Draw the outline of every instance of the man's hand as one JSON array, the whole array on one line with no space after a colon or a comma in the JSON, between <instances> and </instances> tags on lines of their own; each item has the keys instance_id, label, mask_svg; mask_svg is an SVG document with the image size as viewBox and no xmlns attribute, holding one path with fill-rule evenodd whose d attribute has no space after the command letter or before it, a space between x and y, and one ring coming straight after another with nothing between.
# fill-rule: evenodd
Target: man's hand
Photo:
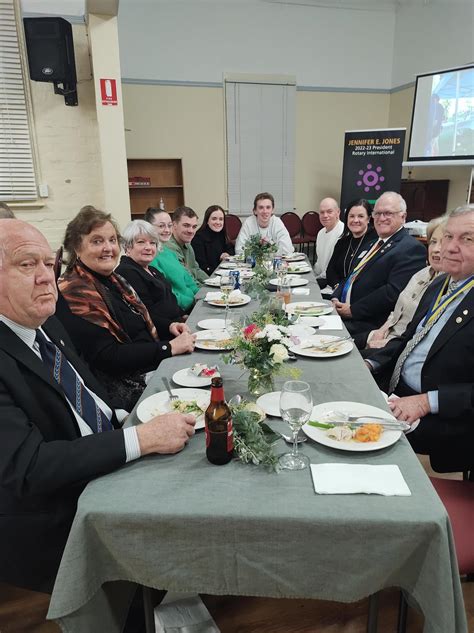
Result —
<instances>
[{"instance_id":1,"label":"man's hand","mask_svg":"<svg viewBox=\"0 0 474 633\"><path fill-rule=\"evenodd\" d=\"M141 454L142 456L151 453L172 454L181 451L189 439L195 432L195 417L192 415L188 415L177 413L169 413L157 416L147 423L137 426L137 433Z\"/></svg>"},{"instance_id":2,"label":"man's hand","mask_svg":"<svg viewBox=\"0 0 474 633\"><path fill-rule=\"evenodd\" d=\"M391 410L396 419L405 422L412 423L416 420L425 416L431 412L428 396L425 392L422 394L398 398L388 401Z\"/></svg>"},{"instance_id":3,"label":"man's hand","mask_svg":"<svg viewBox=\"0 0 474 633\"><path fill-rule=\"evenodd\" d=\"M220 261L226 260L230 258L230 255L228 253L224 252L220 255Z\"/></svg>"},{"instance_id":4,"label":"man's hand","mask_svg":"<svg viewBox=\"0 0 474 633\"><path fill-rule=\"evenodd\" d=\"M170 344L172 355L173 356L194 351L196 336L195 334L192 334L188 332L184 332L175 338L170 341Z\"/></svg>"},{"instance_id":5,"label":"man's hand","mask_svg":"<svg viewBox=\"0 0 474 633\"><path fill-rule=\"evenodd\" d=\"M337 299L333 298L331 300L338 314L343 318L349 319L352 318L351 308L349 303L342 303Z\"/></svg>"},{"instance_id":6,"label":"man's hand","mask_svg":"<svg viewBox=\"0 0 474 633\"><path fill-rule=\"evenodd\" d=\"M384 325L378 329L374 330L369 334L368 338L369 344L368 346L370 347L370 343L377 341L381 341L386 339L388 332L389 328ZM378 346L373 346L376 347Z\"/></svg>"},{"instance_id":7,"label":"man's hand","mask_svg":"<svg viewBox=\"0 0 474 633\"><path fill-rule=\"evenodd\" d=\"M174 322L170 324L169 329L170 335L171 333L174 337L178 336L184 332L189 332L190 334L190 328L184 323L178 322Z\"/></svg>"}]
</instances>

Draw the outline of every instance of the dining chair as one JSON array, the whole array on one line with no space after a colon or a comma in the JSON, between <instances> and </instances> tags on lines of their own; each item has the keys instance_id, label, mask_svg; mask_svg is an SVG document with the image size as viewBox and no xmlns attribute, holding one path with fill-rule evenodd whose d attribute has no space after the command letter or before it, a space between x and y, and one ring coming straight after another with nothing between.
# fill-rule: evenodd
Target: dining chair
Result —
<instances>
[{"instance_id":1,"label":"dining chair","mask_svg":"<svg viewBox=\"0 0 474 633\"><path fill-rule=\"evenodd\" d=\"M226 214L225 220L226 226L227 236L231 243L234 244L240 231L242 223L240 219L237 215L231 214Z\"/></svg>"},{"instance_id":2,"label":"dining chair","mask_svg":"<svg viewBox=\"0 0 474 633\"><path fill-rule=\"evenodd\" d=\"M319 214L315 211L308 211L303 216L301 221L302 223L302 235L303 243L308 245L308 257L311 245L313 248L313 252L312 263L314 264L316 257L316 237L319 231L323 227L319 219Z\"/></svg>"},{"instance_id":3,"label":"dining chair","mask_svg":"<svg viewBox=\"0 0 474 633\"><path fill-rule=\"evenodd\" d=\"M297 245L301 251L301 245L305 243L302 237L302 224L301 219L296 213L292 212L285 212L279 217L288 231L293 245Z\"/></svg>"},{"instance_id":4,"label":"dining chair","mask_svg":"<svg viewBox=\"0 0 474 633\"><path fill-rule=\"evenodd\" d=\"M472 536L472 527L474 523L474 481L471 476L474 470L474 465L464 476L464 480L455 480L430 477L431 482L447 511L452 527L460 576L465 576L467 581L474 581L474 540ZM400 598L397 633L405 633L408 607L404 594L400 591Z\"/></svg>"}]
</instances>

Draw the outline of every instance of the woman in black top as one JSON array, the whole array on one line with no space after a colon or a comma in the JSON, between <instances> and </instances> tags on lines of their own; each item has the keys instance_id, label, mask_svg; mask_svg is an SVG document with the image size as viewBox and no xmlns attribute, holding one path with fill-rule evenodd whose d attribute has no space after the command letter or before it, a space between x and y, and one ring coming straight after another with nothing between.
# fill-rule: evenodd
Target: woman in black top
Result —
<instances>
[{"instance_id":1,"label":"woman in black top","mask_svg":"<svg viewBox=\"0 0 474 633\"><path fill-rule=\"evenodd\" d=\"M192 241L192 245L199 267L208 274L211 274L219 265L222 260L228 259L230 255L234 254L234 247L228 240L225 225L225 211L218 205L212 205L206 210L202 224Z\"/></svg>"},{"instance_id":2,"label":"woman in black top","mask_svg":"<svg viewBox=\"0 0 474 633\"><path fill-rule=\"evenodd\" d=\"M353 201L348 205L345 219L346 229L335 245L333 253L327 268L326 275L328 285L335 289L340 282L344 280L359 262L373 244L377 238L377 234L371 224L372 207L368 201L364 199L358 199Z\"/></svg>"},{"instance_id":3,"label":"woman in black top","mask_svg":"<svg viewBox=\"0 0 474 633\"><path fill-rule=\"evenodd\" d=\"M176 337L169 342L160 339L147 309L134 290L124 278L114 272L120 253L118 229L111 216L90 206L85 206L67 226L64 245L69 254L67 269L58 282L60 292L56 314L68 331L77 349L82 352L89 365L107 390L114 406L131 410L145 386L144 373L155 369L164 358L194 350L194 337L187 331L187 325L174 323L169 328L169 334Z\"/></svg>"},{"instance_id":4,"label":"woman in black top","mask_svg":"<svg viewBox=\"0 0 474 633\"><path fill-rule=\"evenodd\" d=\"M150 224L143 220L134 220L127 225L122 234L123 245L126 255L122 256L119 265L115 271L127 280L134 289L147 308L151 318L157 329L160 338L165 339L170 338L169 328L173 322L182 322L185 312L180 307L168 281L157 269L149 265L156 255L158 247L158 240L156 229Z\"/></svg>"}]
</instances>

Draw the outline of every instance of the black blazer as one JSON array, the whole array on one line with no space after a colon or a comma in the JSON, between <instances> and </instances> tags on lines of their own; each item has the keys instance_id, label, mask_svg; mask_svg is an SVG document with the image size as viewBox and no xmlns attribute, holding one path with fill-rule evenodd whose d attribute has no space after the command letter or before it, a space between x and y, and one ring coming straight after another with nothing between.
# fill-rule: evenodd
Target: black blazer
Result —
<instances>
[{"instance_id":1,"label":"black blazer","mask_svg":"<svg viewBox=\"0 0 474 633\"><path fill-rule=\"evenodd\" d=\"M87 482L124 464L126 459L123 431L118 430L81 437L75 418L61 388L49 375L39 357L31 350L4 323L0 324L0 580L39 591L51 591L76 508L77 500ZM88 368L78 357L67 334L56 318L52 317L43 326L48 335L61 349L80 374L88 387L107 403L109 399ZM119 427L114 414L113 425Z\"/></svg>"},{"instance_id":2,"label":"black blazer","mask_svg":"<svg viewBox=\"0 0 474 633\"><path fill-rule=\"evenodd\" d=\"M151 274L138 264L131 258L127 256L122 256L119 265L115 271L123 277L130 283L141 299L147 308L158 332L160 339L169 339L171 336L169 331L169 327L172 322L181 321L184 312L178 305L176 298L171 289L171 285L161 273L155 267L150 267Z\"/></svg>"},{"instance_id":3,"label":"black blazer","mask_svg":"<svg viewBox=\"0 0 474 633\"><path fill-rule=\"evenodd\" d=\"M352 318L346 321L345 325L352 334L365 333L365 338L370 331L379 327L383 324L394 307L400 293L405 287L412 276L422 268L426 266L427 252L425 247L402 228L389 239L378 252L367 264L352 286L350 301ZM332 296L339 299L345 282L341 282Z\"/></svg>"},{"instance_id":4,"label":"black blazer","mask_svg":"<svg viewBox=\"0 0 474 633\"><path fill-rule=\"evenodd\" d=\"M439 390L439 414L428 414L422 421L418 431L425 433L432 446L430 457L433 468L439 471L461 470L474 465L474 288L466 296L453 313L431 347L423 366L421 376L421 389L423 393L433 390ZM446 277L444 275L433 281L423 296L413 319L402 336L392 340L383 348L375 351L370 360L380 364L376 374L391 375L397 360L406 343L412 338L420 321L425 315Z\"/></svg>"},{"instance_id":5,"label":"black blazer","mask_svg":"<svg viewBox=\"0 0 474 633\"><path fill-rule=\"evenodd\" d=\"M335 288L353 269L359 262L363 253L367 252L373 244L378 239L376 231L370 225L367 231L361 238L354 238L350 232L346 232L335 244L333 253L326 269L326 280L330 287ZM350 251L352 245L357 252L351 261L352 254Z\"/></svg>"},{"instance_id":6,"label":"black blazer","mask_svg":"<svg viewBox=\"0 0 474 633\"><path fill-rule=\"evenodd\" d=\"M233 244L227 243L224 231L217 233L208 227L204 227L198 231L192 241L192 245L199 267L209 275L220 265L220 257L222 253L226 252L230 255L234 254L235 250Z\"/></svg>"}]
</instances>

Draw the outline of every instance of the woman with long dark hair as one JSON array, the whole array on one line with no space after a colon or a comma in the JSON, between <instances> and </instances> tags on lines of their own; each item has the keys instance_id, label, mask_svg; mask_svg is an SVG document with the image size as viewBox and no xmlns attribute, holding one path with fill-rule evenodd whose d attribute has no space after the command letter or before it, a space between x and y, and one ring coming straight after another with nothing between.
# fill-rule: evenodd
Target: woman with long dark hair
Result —
<instances>
[{"instance_id":1,"label":"woman with long dark hair","mask_svg":"<svg viewBox=\"0 0 474 633\"><path fill-rule=\"evenodd\" d=\"M200 268L209 275L219 266L221 261L228 259L230 255L234 254L234 247L229 241L227 236L225 222L225 213L222 207L218 205L211 205L206 210L202 224L192 241L192 246L194 250L195 256Z\"/></svg>"}]
</instances>

